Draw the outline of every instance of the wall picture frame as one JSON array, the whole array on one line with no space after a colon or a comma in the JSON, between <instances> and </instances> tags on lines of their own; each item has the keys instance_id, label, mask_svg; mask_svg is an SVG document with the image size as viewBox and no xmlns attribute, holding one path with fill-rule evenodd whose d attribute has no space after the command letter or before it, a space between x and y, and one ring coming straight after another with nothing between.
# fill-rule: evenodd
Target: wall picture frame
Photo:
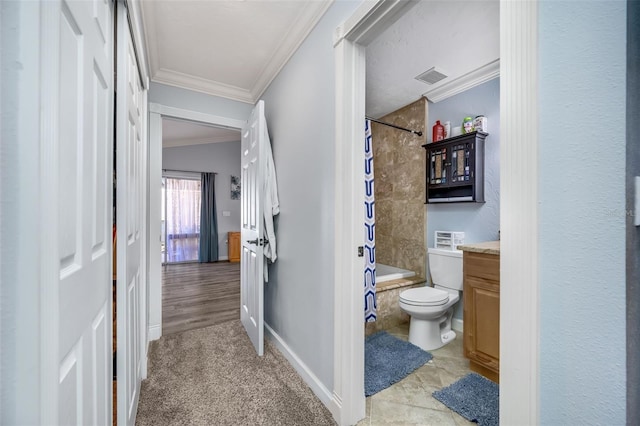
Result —
<instances>
[{"instance_id":1,"label":"wall picture frame","mask_svg":"<svg viewBox=\"0 0 640 426\"><path fill-rule=\"evenodd\" d=\"M233 200L238 200L240 199L241 191L241 184L240 177L238 176L231 175L230 178L230 198Z\"/></svg>"}]
</instances>

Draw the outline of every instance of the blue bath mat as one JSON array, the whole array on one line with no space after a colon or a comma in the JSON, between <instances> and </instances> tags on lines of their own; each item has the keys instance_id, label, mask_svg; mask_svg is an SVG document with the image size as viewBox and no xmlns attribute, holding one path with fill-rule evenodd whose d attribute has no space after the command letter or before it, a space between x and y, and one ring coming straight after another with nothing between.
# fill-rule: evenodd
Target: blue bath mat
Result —
<instances>
[{"instance_id":1,"label":"blue bath mat","mask_svg":"<svg viewBox=\"0 0 640 426\"><path fill-rule=\"evenodd\" d=\"M433 392L432 396L468 420L476 423L480 426L499 426L499 385L476 373L471 373L449 386L438 391Z\"/></svg>"},{"instance_id":2,"label":"blue bath mat","mask_svg":"<svg viewBox=\"0 0 640 426\"><path fill-rule=\"evenodd\" d=\"M416 369L432 359L431 354L408 342L395 337L383 331L381 331L367 337L365 341L365 395L370 396L388 387L404 378Z\"/></svg>"}]
</instances>

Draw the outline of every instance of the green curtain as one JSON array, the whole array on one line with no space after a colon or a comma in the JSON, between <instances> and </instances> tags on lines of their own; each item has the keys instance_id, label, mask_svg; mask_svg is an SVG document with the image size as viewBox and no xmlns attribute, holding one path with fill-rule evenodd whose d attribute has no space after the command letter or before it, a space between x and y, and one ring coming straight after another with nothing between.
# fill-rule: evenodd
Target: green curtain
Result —
<instances>
[{"instance_id":1,"label":"green curtain","mask_svg":"<svg viewBox=\"0 0 640 426\"><path fill-rule=\"evenodd\" d=\"M215 173L202 173L201 180L201 186L202 194L201 201L199 259L200 263L207 262L213 262L218 261L219 252L218 247L218 235L215 196Z\"/></svg>"}]
</instances>

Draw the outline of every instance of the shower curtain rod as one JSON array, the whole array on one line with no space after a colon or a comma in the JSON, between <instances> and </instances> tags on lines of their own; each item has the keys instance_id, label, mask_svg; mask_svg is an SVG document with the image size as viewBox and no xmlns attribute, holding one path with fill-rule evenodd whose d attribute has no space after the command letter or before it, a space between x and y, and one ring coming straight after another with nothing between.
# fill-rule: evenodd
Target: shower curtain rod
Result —
<instances>
[{"instance_id":1,"label":"shower curtain rod","mask_svg":"<svg viewBox=\"0 0 640 426\"><path fill-rule=\"evenodd\" d=\"M165 169L162 169L163 172L168 172L187 173L204 173L200 171L184 170L166 169ZM219 173L215 172L210 172L217 175ZM210 173L208 172L206 172L206 173Z\"/></svg>"},{"instance_id":2,"label":"shower curtain rod","mask_svg":"<svg viewBox=\"0 0 640 426\"><path fill-rule=\"evenodd\" d=\"M422 136L423 132L405 128L389 123L384 122L379 120L368 117L364 117L367 119L374 122L387 126L391 127L408 132L412 133L418 136Z\"/></svg>"}]
</instances>

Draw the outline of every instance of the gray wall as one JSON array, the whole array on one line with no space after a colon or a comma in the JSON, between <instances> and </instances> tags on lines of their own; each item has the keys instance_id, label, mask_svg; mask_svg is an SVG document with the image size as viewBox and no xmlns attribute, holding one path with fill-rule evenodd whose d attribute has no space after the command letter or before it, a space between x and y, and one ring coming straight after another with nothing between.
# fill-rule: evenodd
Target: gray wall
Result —
<instances>
[{"instance_id":1,"label":"gray wall","mask_svg":"<svg viewBox=\"0 0 640 426\"><path fill-rule=\"evenodd\" d=\"M351 15L360 3L340 1L333 4L307 39L270 86L264 95L267 120L271 137L277 174L280 200L280 213L276 223L278 240L278 260L270 269L269 283L265 285L265 320L329 390L333 388L333 352L334 214L334 145L335 129L333 32L339 24Z\"/></svg>"},{"instance_id":2,"label":"gray wall","mask_svg":"<svg viewBox=\"0 0 640 426\"><path fill-rule=\"evenodd\" d=\"M497 78L440 102L428 104L428 121L427 130L430 131L436 120L444 121L451 121L452 127L461 125L462 119L467 116L486 115L488 123L488 136L485 143L485 203L471 203L427 204L427 247L434 247L434 230L465 231L465 242L479 242L497 240L499 227L500 195L499 186L500 176L499 172L500 164L500 86Z\"/></svg>"},{"instance_id":3,"label":"gray wall","mask_svg":"<svg viewBox=\"0 0 640 426\"><path fill-rule=\"evenodd\" d=\"M594 424L621 425L625 423L625 169L625 118L626 2L597 1L576 3L574 2L539 2L539 96L540 114L539 155L540 367L540 424L545 425L570 424Z\"/></svg>"},{"instance_id":4,"label":"gray wall","mask_svg":"<svg viewBox=\"0 0 640 426\"><path fill-rule=\"evenodd\" d=\"M241 223L241 217L240 200L230 200L230 175L240 176L241 150L240 141L166 148L162 151L162 169L169 169L202 172L217 172L215 183L219 253L220 259L228 257L227 232L234 231L240 231ZM229 217L222 216L225 210L231 212Z\"/></svg>"}]
</instances>

